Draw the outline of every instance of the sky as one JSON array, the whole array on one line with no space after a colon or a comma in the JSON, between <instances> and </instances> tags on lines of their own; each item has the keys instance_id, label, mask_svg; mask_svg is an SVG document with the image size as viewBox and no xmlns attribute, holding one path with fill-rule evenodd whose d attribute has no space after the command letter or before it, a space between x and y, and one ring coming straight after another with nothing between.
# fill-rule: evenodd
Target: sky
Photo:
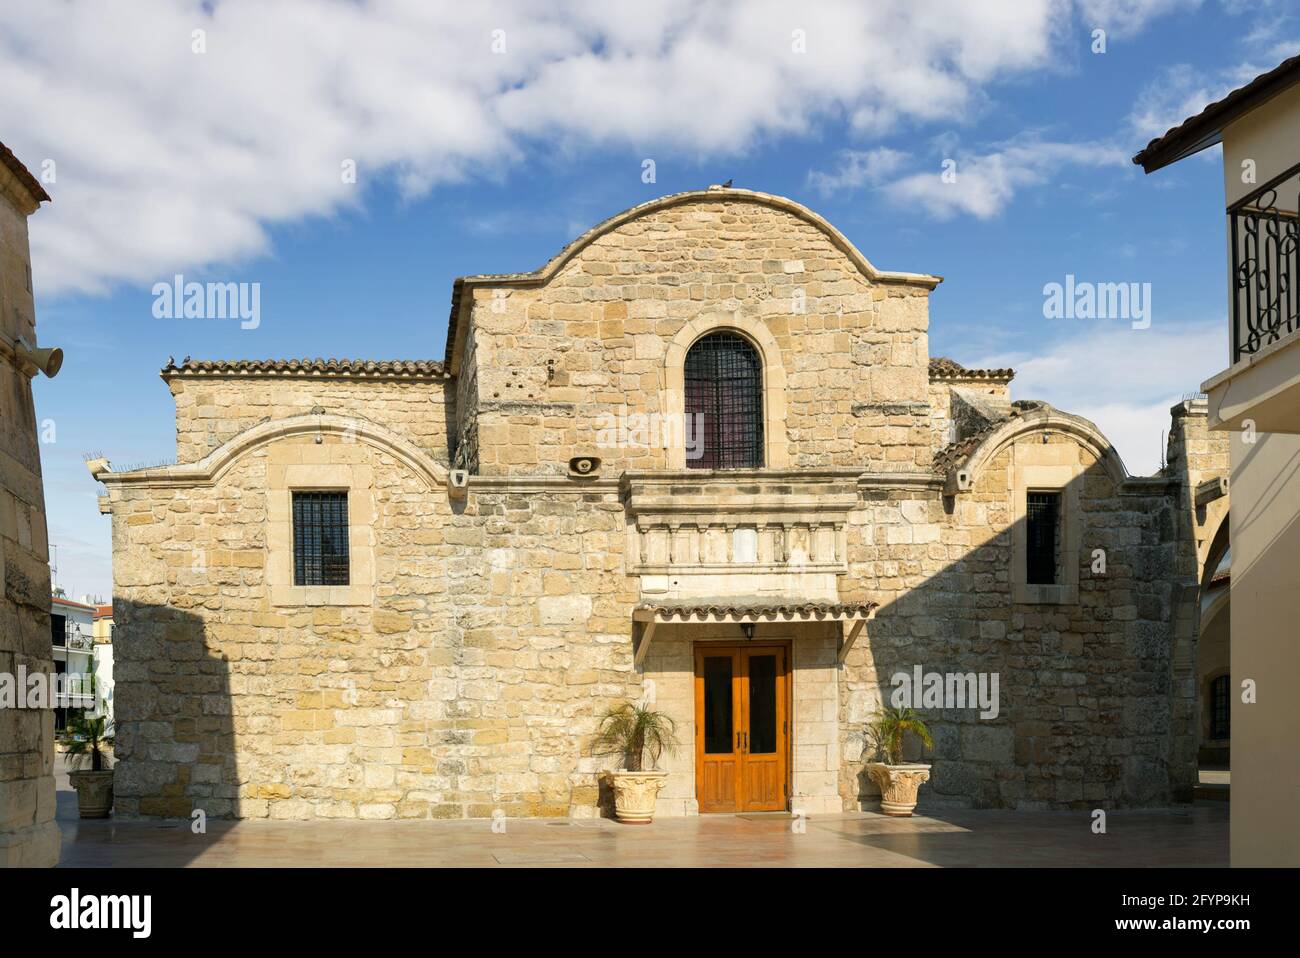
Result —
<instances>
[{"instance_id":1,"label":"sky","mask_svg":"<svg viewBox=\"0 0 1300 958\"><path fill-rule=\"evenodd\" d=\"M120 470L175 460L174 404L157 373L169 358L442 358L452 279L458 275L533 270L594 223L653 197L723 182L793 198L828 218L879 268L943 275L930 304L930 351L972 366L1014 366L1013 397L1041 399L1097 422L1135 475L1158 470L1171 407L1228 364L1222 175L1218 148L1147 177L1130 159L1150 139L1300 49L1300 8L1266 0L926 0L884 2L444 2L333 0L75 0L37 4L0 0L0 136L54 197L29 221L40 342L66 351L59 377L34 381L51 543L57 547L57 582L72 595L111 595L110 528L82 459L103 454ZM259 283L260 322L155 317L153 285L179 274L187 281ZM1044 289L1065 282L1136 283L1148 308L1145 319L1049 317Z\"/></svg>"}]
</instances>

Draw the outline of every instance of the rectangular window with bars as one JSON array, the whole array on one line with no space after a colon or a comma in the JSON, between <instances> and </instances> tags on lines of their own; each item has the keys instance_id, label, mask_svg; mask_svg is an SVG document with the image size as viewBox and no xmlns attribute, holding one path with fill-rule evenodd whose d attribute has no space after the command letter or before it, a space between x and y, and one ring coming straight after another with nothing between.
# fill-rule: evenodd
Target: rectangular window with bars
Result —
<instances>
[{"instance_id":1,"label":"rectangular window with bars","mask_svg":"<svg viewBox=\"0 0 1300 958\"><path fill-rule=\"evenodd\" d=\"M1026 540L1026 580L1027 584L1053 585L1057 583L1059 559L1059 531L1061 494L1057 492L1029 491L1027 495L1026 510L1027 535Z\"/></svg>"},{"instance_id":2,"label":"rectangular window with bars","mask_svg":"<svg viewBox=\"0 0 1300 958\"><path fill-rule=\"evenodd\" d=\"M294 564L294 585L299 586L349 585L348 492L292 492Z\"/></svg>"}]
</instances>

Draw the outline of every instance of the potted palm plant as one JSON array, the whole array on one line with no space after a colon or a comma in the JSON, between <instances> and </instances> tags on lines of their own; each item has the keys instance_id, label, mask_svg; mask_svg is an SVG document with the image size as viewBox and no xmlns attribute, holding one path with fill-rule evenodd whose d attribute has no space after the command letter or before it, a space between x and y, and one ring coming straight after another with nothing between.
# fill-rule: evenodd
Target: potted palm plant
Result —
<instances>
[{"instance_id":1,"label":"potted palm plant","mask_svg":"<svg viewBox=\"0 0 1300 958\"><path fill-rule=\"evenodd\" d=\"M69 719L68 726L69 736L66 747L66 753L70 767L69 778L78 796L80 818L107 818L113 805L113 770L108 767L104 747L113 745L112 728L106 717L88 717L83 714Z\"/></svg>"},{"instance_id":2,"label":"potted palm plant","mask_svg":"<svg viewBox=\"0 0 1300 958\"><path fill-rule=\"evenodd\" d=\"M883 709L867 727L868 747L874 750L876 760L867 763L866 772L881 791L881 810L883 814L898 817L910 817L916 805L920 785L929 780L931 764L904 763L902 757L905 732L911 732L920 738L926 748L933 748L933 739L926 725L912 708L889 708Z\"/></svg>"},{"instance_id":3,"label":"potted palm plant","mask_svg":"<svg viewBox=\"0 0 1300 958\"><path fill-rule=\"evenodd\" d=\"M653 820L657 795L666 782L667 772L656 769L661 754L674 754L677 746L674 721L668 716L641 704L626 703L611 708L602 716L593 744L593 753L620 755L625 768L606 773L614 792L616 816L621 823L648 824ZM645 768L647 756L651 767Z\"/></svg>"}]
</instances>

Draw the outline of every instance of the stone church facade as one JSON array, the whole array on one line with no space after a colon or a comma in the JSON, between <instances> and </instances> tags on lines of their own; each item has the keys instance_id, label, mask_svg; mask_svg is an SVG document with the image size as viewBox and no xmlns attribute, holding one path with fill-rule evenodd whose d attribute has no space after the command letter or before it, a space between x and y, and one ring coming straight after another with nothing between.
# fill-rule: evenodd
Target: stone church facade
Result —
<instances>
[{"instance_id":1,"label":"stone church facade","mask_svg":"<svg viewBox=\"0 0 1300 958\"><path fill-rule=\"evenodd\" d=\"M454 285L444 361L183 361L161 371L176 403L178 464L127 473L92 462L114 530L118 815L379 819L598 815L604 798L599 773L612 763L589 747L600 714L623 701L649 701L676 721L680 749L660 762L670 773L659 814L794 808L813 814L873 807L874 787L863 773L864 728L901 671L998 677L997 716L969 707L923 707L936 741L922 802L1005 808L1081 808L1157 805L1188 796L1195 777L1197 551L1188 477L1176 455L1157 477L1132 478L1094 424L1041 402L1011 400L1011 369L975 370L929 354L928 303L939 277L878 270L832 225L794 201L751 191L716 188L646 202L591 229L535 273L461 277Z\"/></svg>"}]
</instances>

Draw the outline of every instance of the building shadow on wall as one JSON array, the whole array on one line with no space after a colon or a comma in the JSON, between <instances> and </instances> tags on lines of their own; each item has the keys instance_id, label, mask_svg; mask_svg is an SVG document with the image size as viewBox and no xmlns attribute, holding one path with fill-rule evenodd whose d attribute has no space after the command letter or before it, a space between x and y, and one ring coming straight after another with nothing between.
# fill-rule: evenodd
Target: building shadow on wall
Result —
<instances>
[{"instance_id":1,"label":"building shadow on wall","mask_svg":"<svg viewBox=\"0 0 1300 958\"><path fill-rule=\"evenodd\" d=\"M970 546L958 559L942 535L927 545L931 559L946 550L943 568L879 609L849 657L845 765L863 809L875 810L880 792L862 767L871 757L864 726L882 704L891 705L894 675L939 674L946 693L950 676L975 676L976 689L996 690L996 716L982 717L983 706L946 697L939 708L921 692L912 703L933 734L934 748L926 753L914 735L907 735L905 760L932 763L930 782L921 788L919 809L948 807L1047 809L1150 807L1190 800L1196 773L1197 718L1195 681L1197 596L1194 547L1179 536L1179 497L1156 489L1121 496L1105 466L1098 461L1061 489L1054 576L1067 589L1072 578L1064 543L1077 559L1077 599L1048 588L1015 588L1028 577L1026 546L1042 525L1022 515L996 535ZM858 544L850 565L875 570L875 581L844 582L846 598L879 599L879 584L890 578L913 581L922 573L916 542L890 550L888 537L915 536L918 526L875 522L875 544ZM985 497L975 490L941 498L943 515L928 520L979 536L981 516L997 527L997 513L1009 507L1005 490ZM868 490L866 506L879 516L889 512L891 493ZM864 760L855 766L849 755L861 745ZM1076 530L1069 530L1071 508L1079 516Z\"/></svg>"},{"instance_id":2,"label":"building shadow on wall","mask_svg":"<svg viewBox=\"0 0 1300 958\"><path fill-rule=\"evenodd\" d=\"M114 809L112 818L101 821L77 819L74 796L60 796L59 817L64 839L61 865L185 865L202 855L216 839L236 828L240 801L229 659L212 649L203 619L177 608L115 598L115 750Z\"/></svg>"}]
</instances>

